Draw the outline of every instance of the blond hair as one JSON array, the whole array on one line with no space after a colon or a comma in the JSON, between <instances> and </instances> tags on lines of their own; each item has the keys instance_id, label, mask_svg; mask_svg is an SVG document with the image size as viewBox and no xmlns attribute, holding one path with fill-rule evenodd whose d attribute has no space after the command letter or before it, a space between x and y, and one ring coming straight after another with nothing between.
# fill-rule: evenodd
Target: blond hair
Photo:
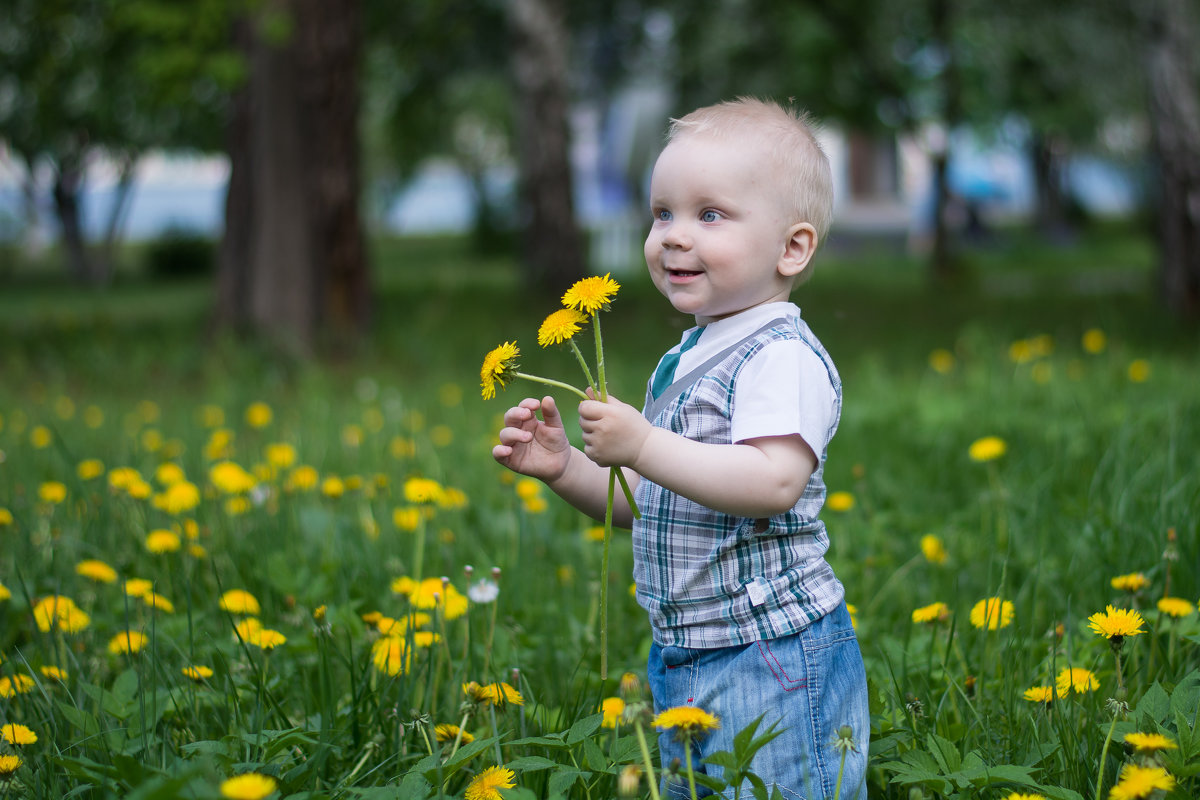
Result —
<instances>
[{"instance_id":1,"label":"blond hair","mask_svg":"<svg viewBox=\"0 0 1200 800\"><path fill-rule=\"evenodd\" d=\"M765 145L775 171L784 182L783 193L797 222L808 222L816 230L818 242L823 242L832 221L833 193L831 167L814 131L815 123L806 112L750 97L740 98L697 109L683 117L671 120L667 136L668 143L687 136L702 134L728 141L750 140Z\"/></svg>"}]
</instances>

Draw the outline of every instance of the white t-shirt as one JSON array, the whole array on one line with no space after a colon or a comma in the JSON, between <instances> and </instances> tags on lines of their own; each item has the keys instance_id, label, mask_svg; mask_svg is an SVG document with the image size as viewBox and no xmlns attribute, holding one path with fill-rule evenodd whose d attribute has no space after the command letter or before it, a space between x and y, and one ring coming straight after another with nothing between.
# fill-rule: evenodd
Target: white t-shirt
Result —
<instances>
[{"instance_id":1,"label":"white t-shirt","mask_svg":"<svg viewBox=\"0 0 1200 800\"><path fill-rule=\"evenodd\" d=\"M799 434L819 458L828 443L826 439L835 407L835 392L822 358L800 340L785 340L767 344L743 367L736 385L731 423L732 441L736 443L759 437ZM778 302L755 307L731 317L707 324L695 345L681 355L675 376L683 376L726 347L744 338L775 318L800 315L800 309L791 302ZM680 343L692 332L693 328L684 332Z\"/></svg>"}]
</instances>

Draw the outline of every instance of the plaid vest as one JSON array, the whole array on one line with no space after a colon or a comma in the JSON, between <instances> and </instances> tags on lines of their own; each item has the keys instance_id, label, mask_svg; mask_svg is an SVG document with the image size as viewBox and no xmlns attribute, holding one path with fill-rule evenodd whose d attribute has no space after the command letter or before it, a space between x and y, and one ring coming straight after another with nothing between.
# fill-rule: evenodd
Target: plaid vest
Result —
<instances>
[{"instance_id":1,"label":"plaid vest","mask_svg":"<svg viewBox=\"0 0 1200 800\"><path fill-rule=\"evenodd\" d=\"M823 474L827 445L836 430L841 411L841 382L830 356L800 317L780 317L715 356L676 381L655 401L648 388L643 413L654 425L703 443L730 444L735 388L741 368L765 345L782 340L799 340L821 358L834 390L836 406L815 471L794 508L768 519L741 518L714 511L642 478L634 496L643 515L633 528L634 574L638 601L649 613L655 641L660 645L699 648L729 647L794 634L840 605L845 591L824 558L829 543L825 526L818 516L825 497Z\"/></svg>"}]
</instances>

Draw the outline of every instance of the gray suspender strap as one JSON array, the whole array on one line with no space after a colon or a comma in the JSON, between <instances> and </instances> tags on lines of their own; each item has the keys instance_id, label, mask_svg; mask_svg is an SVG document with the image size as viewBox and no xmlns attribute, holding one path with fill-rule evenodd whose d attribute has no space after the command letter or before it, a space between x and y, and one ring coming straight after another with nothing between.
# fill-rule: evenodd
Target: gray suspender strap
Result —
<instances>
[{"instance_id":1,"label":"gray suspender strap","mask_svg":"<svg viewBox=\"0 0 1200 800\"><path fill-rule=\"evenodd\" d=\"M647 391L647 402L643 412L646 419L653 421L663 409L710 370L747 342L755 338L774 327L789 321L790 317L780 317L770 321L752 333L714 355L682 377L677 379L656 399L652 399Z\"/></svg>"}]
</instances>

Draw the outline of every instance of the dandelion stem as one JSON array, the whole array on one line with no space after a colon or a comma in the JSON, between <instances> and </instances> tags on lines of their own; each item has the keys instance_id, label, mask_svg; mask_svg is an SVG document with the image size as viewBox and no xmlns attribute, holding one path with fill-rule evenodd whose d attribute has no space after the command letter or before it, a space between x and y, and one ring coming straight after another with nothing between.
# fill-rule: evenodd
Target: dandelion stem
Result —
<instances>
[{"instance_id":1,"label":"dandelion stem","mask_svg":"<svg viewBox=\"0 0 1200 800\"><path fill-rule=\"evenodd\" d=\"M468 711L464 715L458 727L451 751L447 759L452 758L461 744L465 726L468 722L472 712Z\"/></svg>"},{"instance_id":2,"label":"dandelion stem","mask_svg":"<svg viewBox=\"0 0 1200 800\"><path fill-rule=\"evenodd\" d=\"M573 338L568 341L572 350L585 374L589 386L596 392L597 386L590 369L576 342Z\"/></svg>"},{"instance_id":3,"label":"dandelion stem","mask_svg":"<svg viewBox=\"0 0 1200 800\"><path fill-rule=\"evenodd\" d=\"M584 400L590 399L584 392L569 384L559 381L517 371L513 373L514 377L521 378L568 390L574 393Z\"/></svg>"},{"instance_id":4,"label":"dandelion stem","mask_svg":"<svg viewBox=\"0 0 1200 800\"><path fill-rule=\"evenodd\" d=\"M649 787L652 800L660 800L658 789L658 785L643 728L641 720L637 719L635 722L635 728L642 757L646 769L647 781Z\"/></svg>"},{"instance_id":5,"label":"dandelion stem","mask_svg":"<svg viewBox=\"0 0 1200 800\"><path fill-rule=\"evenodd\" d=\"M605 514L604 533L600 579L600 641L601 657L600 676L601 680L607 680L608 654L608 582L610 547L612 532L613 502L615 488L614 483L618 468L614 468L610 470L608 486L608 501Z\"/></svg>"},{"instance_id":6,"label":"dandelion stem","mask_svg":"<svg viewBox=\"0 0 1200 800\"><path fill-rule=\"evenodd\" d=\"M847 748L839 748L842 750L838 773L835 786L835 792L833 800L840 800L840 794L844 770L845 762L847 754Z\"/></svg>"},{"instance_id":7,"label":"dandelion stem","mask_svg":"<svg viewBox=\"0 0 1200 800\"><path fill-rule=\"evenodd\" d=\"M691 800L698 800L693 767L691 740L691 736L686 736L684 743L685 757Z\"/></svg>"},{"instance_id":8,"label":"dandelion stem","mask_svg":"<svg viewBox=\"0 0 1200 800\"><path fill-rule=\"evenodd\" d=\"M1107 754L1114 732L1117 721L1120 715L1114 713L1112 722L1110 726L1102 748L1096 782L1095 796L1095 800L1101 800L1101 796Z\"/></svg>"}]
</instances>

